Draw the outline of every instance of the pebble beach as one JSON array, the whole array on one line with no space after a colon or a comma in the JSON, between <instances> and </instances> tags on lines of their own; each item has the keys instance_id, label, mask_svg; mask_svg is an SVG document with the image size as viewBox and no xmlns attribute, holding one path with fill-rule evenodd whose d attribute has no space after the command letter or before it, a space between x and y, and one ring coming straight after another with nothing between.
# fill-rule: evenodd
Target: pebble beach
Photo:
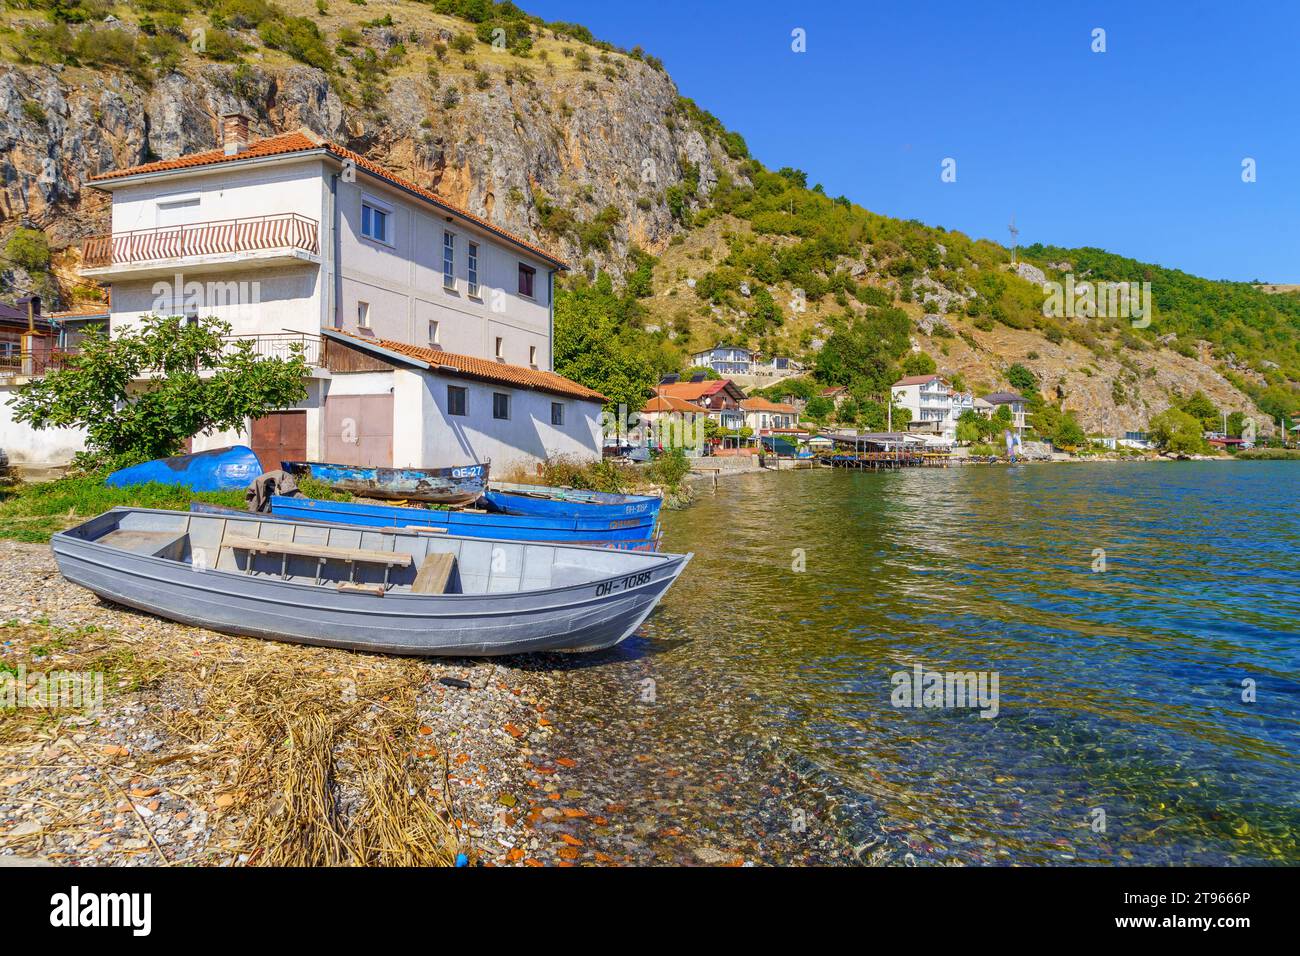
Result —
<instances>
[{"instance_id":1,"label":"pebble beach","mask_svg":"<svg viewBox=\"0 0 1300 956\"><path fill-rule=\"evenodd\" d=\"M817 770L752 737L749 727L718 727L708 753L654 748L654 711L607 723L598 716L562 723L553 719L553 703L588 660L569 655L490 661L401 659L221 635L109 604L61 578L47 546L0 541L0 641L6 659L24 661L28 672L104 670L103 706L97 713L19 709L0 710L0 864L109 865L410 864L563 865L822 863L879 861L886 845L871 835L848 841L840 830L803 826L803 809L792 819L788 801L796 792L819 820L833 815L834 795L817 780ZM392 750L393 798L375 794L375 750ZM639 662L615 658L608 673L637 693Z\"/></svg>"}]
</instances>

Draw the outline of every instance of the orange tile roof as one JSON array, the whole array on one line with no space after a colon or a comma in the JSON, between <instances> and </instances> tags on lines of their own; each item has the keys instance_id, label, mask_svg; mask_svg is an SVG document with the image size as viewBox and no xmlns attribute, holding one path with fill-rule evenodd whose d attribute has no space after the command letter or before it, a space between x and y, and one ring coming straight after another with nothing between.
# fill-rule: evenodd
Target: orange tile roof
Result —
<instances>
[{"instance_id":1,"label":"orange tile roof","mask_svg":"<svg viewBox=\"0 0 1300 956\"><path fill-rule=\"evenodd\" d=\"M673 397L690 401L713 395L717 392L725 389L729 386L736 391L741 391L728 379L708 379L698 382L680 382L656 385L656 395Z\"/></svg>"},{"instance_id":2,"label":"orange tile roof","mask_svg":"<svg viewBox=\"0 0 1300 956\"><path fill-rule=\"evenodd\" d=\"M438 371L442 367L448 367L465 376L507 386L526 388L603 404L608 401L604 395L556 373L382 339L373 340L331 330L331 336L342 336L361 347L373 346L426 363Z\"/></svg>"},{"instance_id":3,"label":"orange tile roof","mask_svg":"<svg viewBox=\"0 0 1300 956\"><path fill-rule=\"evenodd\" d=\"M48 313L47 318L60 320L82 318L90 318L110 315L110 307L106 304L101 306L86 306L71 310Z\"/></svg>"},{"instance_id":4,"label":"orange tile roof","mask_svg":"<svg viewBox=\"0 0 1300 956\"><path fill-rule=\"evenodd\" d=\"M671 395L658 395L648 401L642 410L649 413L664 412L678 412L700 414L708 414L708 409Z\"/></svg>"},{"instance_id":5,"label":"orange tile roof","mask_svg":"<svg viewBox=\"0 0 1300 956\"><path fill-rule=\"evenodd\" d=\"M322 138L303 127L296 131L254 140L238 153L228 156L221 147L166 160L161 160L98 174L88 180L92 185L130 176L184 170L233 162L320 150L324 150L340 160L351 160L360 168L389 183L410 192L448 212L465 219L563 269L569 268L563 260L520 237L442 198L432 191L394 174L358 153Z\"/></svg>"},{"instance_id":6,"label":"orange tile roof","mask_svg":"<svg viewBox=\"0 0 1300 956\"><path fill-rule=\"evenodd\" d=\"M776 403L760 396L755 396L739 402L741 409L745 411L764 411L791 414L797 414L797 409L788 403Z\"/></svg>"}]
</instances>

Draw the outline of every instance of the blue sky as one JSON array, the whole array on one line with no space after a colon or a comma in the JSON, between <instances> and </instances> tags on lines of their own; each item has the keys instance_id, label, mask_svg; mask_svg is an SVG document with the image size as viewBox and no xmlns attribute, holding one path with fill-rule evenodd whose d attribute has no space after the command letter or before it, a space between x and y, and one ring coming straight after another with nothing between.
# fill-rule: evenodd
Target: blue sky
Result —
<instances>
[{"instance_id":1,"label":"blue sky","mask_svg":"<svg viewBox=\"0 0 1300 956\"><path fill-rule=\"evenodd\" d=\"M1014 213L1023 244L1090 245L1213 278L1300 283L1300 2L1129 2L1125 3L880 0L809 2L676 0L636 3L603 0L518 0L523 9L547 19L585 23L597 36L628 48L638 43L662 59L681 90L745 137L753 154L771 168L798 166L831 195L844 194L869 209L1008 242L1007 224ZM940 182L943 159L956 159L957 182ZM791 30L806 30L807 52L791 51ZM1092 53L1092 30L1105 29L1106 53ZM1257 182L1242 183L1242 161L1256 162Z\"/></svg>"}]
</instances>

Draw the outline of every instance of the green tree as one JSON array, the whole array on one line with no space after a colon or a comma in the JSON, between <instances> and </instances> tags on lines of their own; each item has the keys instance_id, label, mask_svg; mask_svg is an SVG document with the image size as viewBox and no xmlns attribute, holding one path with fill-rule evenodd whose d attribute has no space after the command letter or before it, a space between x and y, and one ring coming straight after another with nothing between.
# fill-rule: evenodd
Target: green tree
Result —
<instances>
[{"instance_id":1,"label":"green tree","mask_svg":"<svg viewBox=\"0 0 1300 956\"><path fill-rule=\"evenodd\" d=\"M15 419L38 429L79 426L87 431L87 452L80 453L74 465L85 470L121 466L180 453L188 438L215 430L243 429L247 421L305 399L308 368L298 346L290 358L264 358L254 354L251 340L229 340L230 325L211 317L192 324L179 317L148 315L137 325L111 336L88 333L71 365L23 386L11 403Z\"/></svg>"},{"instance_id":2,"label":"green tree","mask_svg":"<svg viewBox=\"0 0 1300 956\"><path fill-rule=\"evenodd\" d=\"M11 235L5 245L5 257L29 272L42 271L49 269L51 259L51 254L46 235L42 230L19 227Z\"/></svg>"},{"instance_id":3,"label":"green tree","mask_svg":"<svg viewBox=\"0 0 1300 956\"><path fill-rule=\"evenodd\" d=\"M608 274L602 274L595 284L581 278L557 291L555 311L555 368L557 372L605 395L612 406L626 405L630 412L641 409L661 375L680 369L680 358L675 351L635 326L642 310L633 294L615 295Z\"/></svg>"},{"instance_id":4,"label":"green tree","mask_svg":"<svg viewBox=\"0 0 1300 956\"><path fill-rule=\"evenodd\" d=\"M805 415L819 424L825 424L831 417L835 410L833 402L829 398L818 396L809 400L805 408Z\"/></svg>"},{"instance_id":5,"label":"green tree","mask_svg":"<svg viewBox=\"0 0 1300 956\"><path fill-rule=\"evenodd\" d=\"M1033 372L1020 363L1015 363L1007 369L1006 377L1009 383L1022 394L1037 390L1037 379Z\"/></svg>"},{"instance_id":6,"label":"green tree","mask_svg":"<svg viewBox=\"0 0 1300 956\"><path fill-rule=\"evenodd\" d=\"M1190 454L1203 452L1205 448L1202 423L1195 417L1180 409L1171 408L1151 419L1148 428L1151 438L1161 448L1173 452Z\"/></svg>"},{"instance_id":7,"label":"green tree","mask_svg":"<svg viewBox=\"0 0 1300 956\"><path fill-rule=\"evenodd\" d=\"M1199 421L1204 430L1216 430L1222 426L1222 417L1218 408L1211 399L1198 389L1180 404L1181 410Z\"/></svg>"},{"instance_id":8,"label":"green tree","mask_svg":"<svg viewBox=\"0 0 1300 956\"><path fill-rule=\"evenodd\" d=\"M909 353L903 361L902 368L904 376L917 376L934 374L937 370L936 362L931 356L923 352Z\"/></svg>"}]
</instances>

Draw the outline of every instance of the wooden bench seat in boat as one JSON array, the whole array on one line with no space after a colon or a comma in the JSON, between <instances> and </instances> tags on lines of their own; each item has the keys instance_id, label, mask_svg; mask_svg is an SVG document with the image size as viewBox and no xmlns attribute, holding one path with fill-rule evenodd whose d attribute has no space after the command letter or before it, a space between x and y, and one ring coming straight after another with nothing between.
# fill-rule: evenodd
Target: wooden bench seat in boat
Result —
<instances>
[{"instance_id":1,"label":"wooden bench seat in boat","mask_svg":"<svg viewBox=\"0 0 1300 956\"><path fill-rule=\"evenodd\" d=\"M324 545L265 539L235 534L226 534L222 546L258 553L277 554L349 561L383 564L393 567L410 567L414 561L412 555L400 552L335 547Z\"/></svg>"},{"instance_id":2,"label":"wooden bench seat in boat","mask_svg":"<svg viewBox=\"0 0 1300 956\"><path fill-rule=\"evenodd\" d=\"M412 593L429 594L444 594L449 583L456 561L455 555L451 553L430 553L424 559L411 586Z\"/></svg>"}]
</instances>

